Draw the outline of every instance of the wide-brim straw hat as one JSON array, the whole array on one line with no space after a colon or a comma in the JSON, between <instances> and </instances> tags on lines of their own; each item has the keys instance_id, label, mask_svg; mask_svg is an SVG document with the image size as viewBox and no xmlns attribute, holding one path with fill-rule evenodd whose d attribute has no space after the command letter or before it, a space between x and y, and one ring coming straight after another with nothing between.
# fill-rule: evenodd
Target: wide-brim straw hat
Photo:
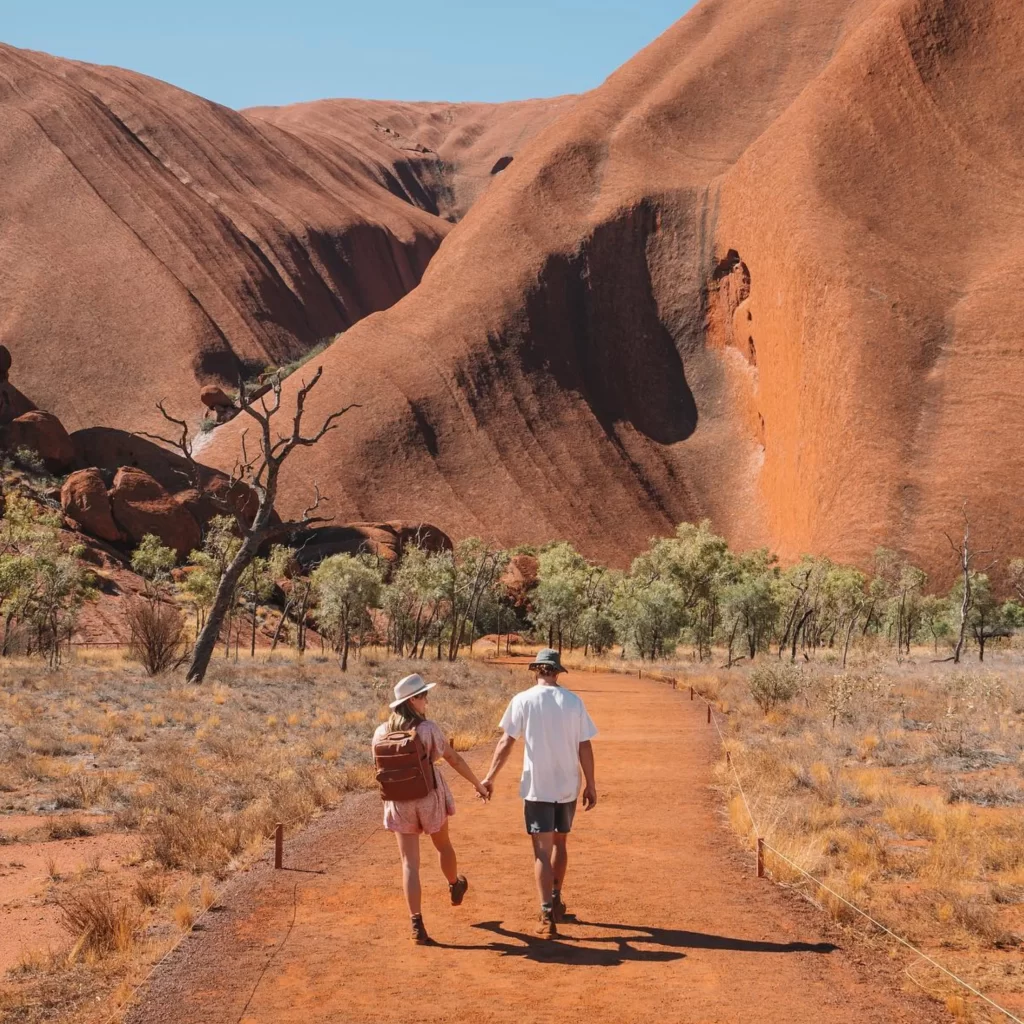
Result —
<instances>
[{"instance_id":1,"label":"wide-brim straw hat","mask_svg":"<svg viewBox=\"0 0 1024 1024\"><path fill-rule=\"evenodd\" d=\"M549 648L544 648L539 650L536 656L529 666L530 669L545 667L554 669L558 672L564 673L567 671L562 664L558 652Z\"/></svg>"},{"instance_id":2,"label":"wide-brim straw hat","mask_svg":"<svg viewBox=\"0 0 1024 1024\"><path fill-rule=\"evenodd\" d=\"M388 705L393 710L409 699L431 690L437 684L425 682L418 673L402 678L394 688L395 700Z\"/></svg>"}]
</instances>

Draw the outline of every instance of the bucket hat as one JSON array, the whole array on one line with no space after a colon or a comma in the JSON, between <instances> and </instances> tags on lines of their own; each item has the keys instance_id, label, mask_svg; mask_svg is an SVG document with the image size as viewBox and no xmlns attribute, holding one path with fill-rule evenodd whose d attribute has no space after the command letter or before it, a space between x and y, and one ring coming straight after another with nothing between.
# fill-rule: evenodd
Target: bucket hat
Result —
<instances>
[{"instance_id":1,"label":"bucket hat","mask_svg":"<svg viewBox=\"0 0 1024 1024\"><path fill-rule=\"evenodd\" d=\"M426 683L419 674L413 674L400 680L394 689L395 700L389 706L394 709L407 700L427 692L437 684L431 683Z\"/></svg>"},{"instance_id":2,"label":"bucket hat","mask_svg":"<svg viewBox=\"0 0 1024 1024\"><path fill-rule=\"evenodd\" d=\"M529 666L530 669L544 667L549 667L554 669L558 672L567 672L561 662L558 652L549 648L544 648L539 650L536 656Z\"/></svg>"}]
</instances>

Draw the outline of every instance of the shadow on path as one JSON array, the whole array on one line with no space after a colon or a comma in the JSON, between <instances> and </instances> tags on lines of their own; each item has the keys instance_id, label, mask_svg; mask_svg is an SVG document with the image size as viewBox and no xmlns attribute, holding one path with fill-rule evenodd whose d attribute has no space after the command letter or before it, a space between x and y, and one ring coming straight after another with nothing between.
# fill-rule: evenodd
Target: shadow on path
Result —
<instances>
[{"instance_id":1,"label":"shadow on path","mask_svg":"<svg viewBox=\"0 0 1024 1024\"><path fill-rule=\"evenodd\" d=\"M623 932L628 934L607 936L571 935L562 934L557 939L551 940L505 928L500 921L480 922L472 926L513 942L496 941L478 945L435 943L438 947L459 950L493 951L503 956L515 956L539 962L584 966L619 966L628 961L649 962L669 962L685 958L685 953L672 951L683 949L716 949L743 952L778 953L806 952L827 954L839 948L829 943L810 944L801 942L779 943L743 939L683 930L583 921L569 917L565 923L590 928ZM642 943L670 948L664 949L643 948Z\"/></svg>"},{"instance_id":2,"label":"shadow on path","mask_svg":"<svg viewBox=\"0 0 1024 1024\"><path fill-rule=\"evenodd\" d=\"M627 941L651 942L664 946L697 949L717 949L744 952L779 953L790 953L805 952L821 954L828 954L840 948L834 944L825 942L819 943L791 942L783 943L755 940L749 940L692 931L659 928L637 925L628 925L585 921L570 917L567 921L581 926L609 930L621 930L639 933L628 937ZM587 941L619 941L614 938L594 938Z\"/></svg>"}]
</instances>

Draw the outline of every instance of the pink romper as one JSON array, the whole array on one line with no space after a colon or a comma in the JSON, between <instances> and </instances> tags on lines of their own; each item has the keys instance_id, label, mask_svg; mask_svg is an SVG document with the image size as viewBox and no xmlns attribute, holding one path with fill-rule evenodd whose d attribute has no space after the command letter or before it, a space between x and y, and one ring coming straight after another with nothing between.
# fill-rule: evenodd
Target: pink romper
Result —
<instances>
[{"instance_id":1,"label":"pink romper","mask_svg":"<svg viewBox=\"0 0 1024 1024\"><path fill-rule=\"evenodd\" d=\"M407 801L384 801L383 826L389 831L406 834L435 834L443 828L447 820L456 810L453 796L443 774L435 766L436 787L433 791L420 799ZM426 749L432 764L441 758L446 745L441 729L432 721L424 721L418 725L417 732ZM374 745L388 733L387 723L378 726L373 738Z\"/></svg>"}]
</instances>

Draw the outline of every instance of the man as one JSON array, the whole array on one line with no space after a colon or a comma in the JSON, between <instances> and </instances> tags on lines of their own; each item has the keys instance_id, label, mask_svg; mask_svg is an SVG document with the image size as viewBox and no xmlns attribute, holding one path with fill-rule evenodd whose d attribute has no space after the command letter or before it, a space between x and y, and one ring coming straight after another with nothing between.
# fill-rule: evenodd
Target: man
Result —
<instances>
[{"instance_id":1,"label":"man","mask_svg":"<svg viewBox=\"0 0 1024 1024\"><path fill-rule=\"evenodd\" d=\"M529 668L536 673L536 686L513 697L499 725L504 734L498 742L488 774L481 784L492 793L493 781L510 756L517 739L525 738L520 793L524 801L526 829L532 840L536 881L542 905L538 934L550 939L558 936L556 923L566 916L561 894L568 864L567 841L575 813L580 787L580 766L584 776L583 804L586 811L597 805L592 739L598 732L581 699L571 691L558 686L558 675L565 672L557 652L547 648L540 650Z\"/></svg>"}]
</instances>

